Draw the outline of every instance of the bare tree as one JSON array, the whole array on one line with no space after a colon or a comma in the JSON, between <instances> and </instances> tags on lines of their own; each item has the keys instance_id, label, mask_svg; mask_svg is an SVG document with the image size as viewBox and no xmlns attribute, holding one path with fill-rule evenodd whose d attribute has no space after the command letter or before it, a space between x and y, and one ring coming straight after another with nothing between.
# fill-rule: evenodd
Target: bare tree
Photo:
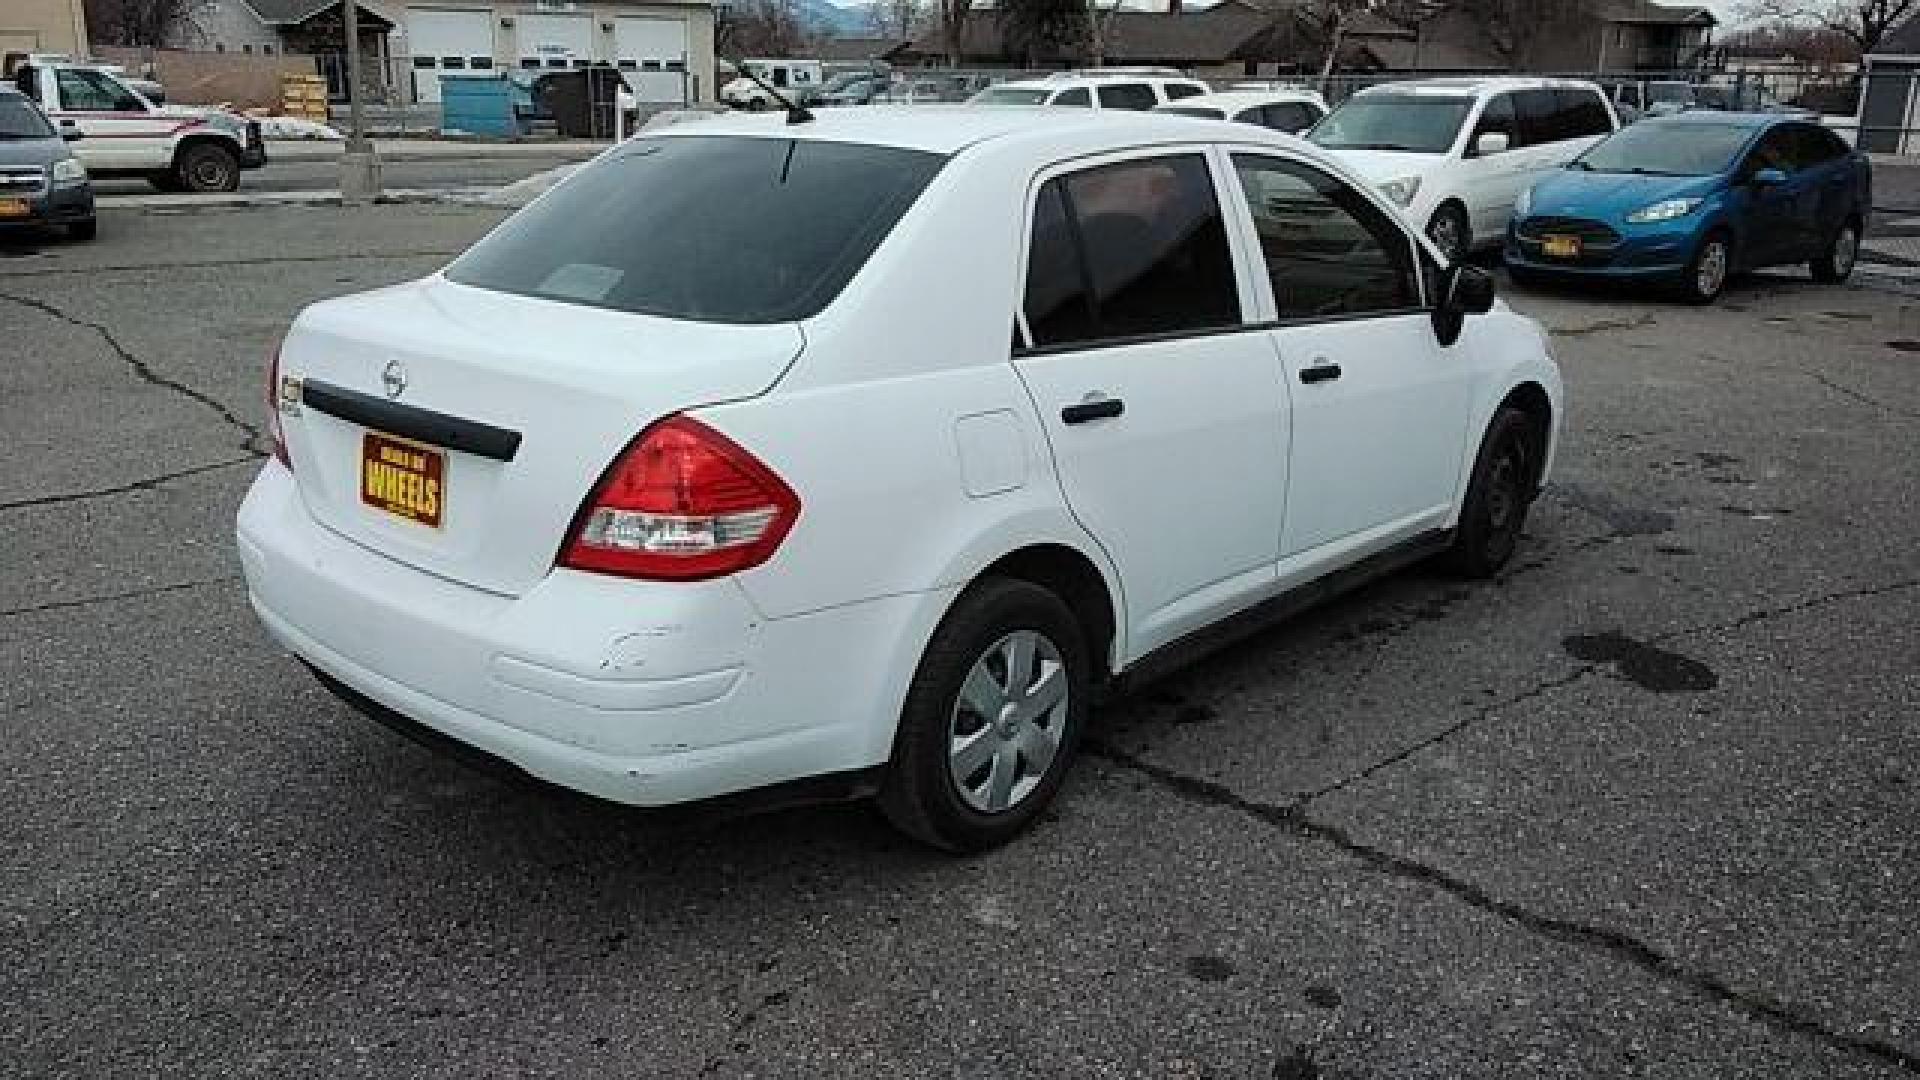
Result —
<instances>
[{"instance_id":1,"label":"bare tree","mask_svg":"<svg viewBox=\"0 0 1920 1080\"><path fill-rule=\"evenodd\" d=\"M159 48L177 42L183 29L193 28L193 17L208 6L208 0L84 0L85 17L91 38L100 44L141 48Z\"/></svg>"},{"instance_id":2,"label":"bare tree","mask_svg":"<svg viewBox=\"0 0 1920 1080\"><path fill-rule=\"evenodd\" d=\"M1085 0L1000 0L995 10L995 20L1001 35L1003 51L1007 56L1016 58L1028 68L1038 67L1041 61L1078 60L1088 53L1093 30L1091 13Z\"/></svg>"},{"instance_id":3,"label":"bare tree","mask_svg":"<svg viewBox=\"0 0 1920 1080\"><path fill-rule=\"evenodd\" d=\"M1920 0L1745 0L1740 9L1742 15L1751 19L1819 26L1845 37L1864 55L1873 52L1893 29L1920 13Z\"/></svg>"},{"instance_id":4,"label":"bare tree","mask_svg":"<svg viewBox=\"0 0 1920 1080\"><path fill-rule=\"evenodd\" d=\"M1580 0L1459 0L1454 8L1469 17L1485 35L1488 43L1499 56L1510 64L1522 63L1532 48L1559 28L1575 22L1591 4Z\"/></svg>"},{"instance_id":5,"label":"bare tree","mask_svg":"<svg viewBox=\"0 0 1920 1080\"><path fill-rule=\"evenodd\" d=\"M923 0L872 0L865 7L864 12L867 25L877 37L892 39L911 39L920 27L924 12Z\"/></svg>"},{"instance_id":6,"label":"bare tree","mask_svg":"<svg viewBox=\"0 0 1920 1080\"><path fill-rule=\"evenodd\" d=\"M1295 7L1292 13L1320 55L1320 81L1323 91L1329 85L1346 42L1347 33L1356 16L1375 7L1375 0L1309 0Z\"/></svg>"},{"instance_id":7,"label":"bare tree","mask_svg":"<svg viewBox=\"0 0 1920 1080\"><path fill-rule=\"evenodd\" d=\"M804 52L811 38L792 0L737 0L717 10L715 35L717 52L723 57L737 59L747 57L788 57Z\"/></svg>"},{"instance_id":8,"label":"bare tree","mask_svg":"<svg viewBox=\"0 0 1920 1080\"><path fill-rule=\"evenodd\" d=\"M949 67L963 66L966 32L973 0L936 0L938 28Z\"/></svg>"}]
</instances>

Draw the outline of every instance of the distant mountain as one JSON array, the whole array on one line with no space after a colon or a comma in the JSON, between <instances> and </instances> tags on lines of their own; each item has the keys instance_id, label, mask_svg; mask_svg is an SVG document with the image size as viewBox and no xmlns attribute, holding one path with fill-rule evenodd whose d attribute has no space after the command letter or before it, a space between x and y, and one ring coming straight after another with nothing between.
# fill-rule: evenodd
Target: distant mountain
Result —
<instances>
[{"instance_id":1,"label":"distant mountain","mask_svg":"<svg viewBox=\"0 0 1920 1080\"><path fill-rule=\"evenodd\" d=\"M795 0L795 8L801 20L811 29L830 37L870 37L872 32L868 24L865 11L855 6L839 6L827 0Z\"/></svg>"}]
</instances>

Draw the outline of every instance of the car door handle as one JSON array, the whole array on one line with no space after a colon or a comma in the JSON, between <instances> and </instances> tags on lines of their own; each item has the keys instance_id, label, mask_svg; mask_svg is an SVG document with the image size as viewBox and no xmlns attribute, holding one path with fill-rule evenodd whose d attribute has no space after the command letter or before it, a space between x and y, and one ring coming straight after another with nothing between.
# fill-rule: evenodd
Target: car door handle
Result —
<instances>
[{"instance_id":1,"label":"car door handle","mask_svg":"<svg viewBox=\"0 0 1920 1080\"><path fill-rule=\"evenodd\" d=\"M1318 360L1312 365L1302 369L1299 373L1299 378L1302 383L1309 384L1314 384L1338 380L1342 375L1342 370L1340 366L1324 360Z\"/></svg>"},{"instance_id":2,"label":"car door handle","mask_svg":"<svg viewBox=\"0 0 1920 1080\"><path fill-rule=\"evenodd\" d=\"M1124 414L1124 403L1121 399L1095 397L1077 404L1064 407L1061 411L1061 420L1068 425L1081 425L1098 420L1118 418Z\"/></svg>"}]
</instances>

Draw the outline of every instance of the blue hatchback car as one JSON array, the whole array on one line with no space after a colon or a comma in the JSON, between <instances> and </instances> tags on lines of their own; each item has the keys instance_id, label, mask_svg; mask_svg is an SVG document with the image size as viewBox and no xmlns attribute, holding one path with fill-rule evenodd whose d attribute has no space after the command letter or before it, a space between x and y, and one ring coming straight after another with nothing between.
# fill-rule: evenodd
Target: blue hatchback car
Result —
<instances>
[{"instance_id":1,"label":"blue hatchback car","mask_svg":"<svg viewBox=\"0 0 1920 1080\"><path fill-rule=\"evenodd\" d=\"M1872 206L1871 165L1830 130L1804 119L1774 114L1695 112L1647 120L1625 127L1521 196L1509 227L1505 258L1514 278L1521 283L1552 278L1597 278L1643 281L1673 287L1690 302L1712 303L1734 273L1771 266L1808 264L1819 281L1842 281L1851 274Z\"/></svg>"}]
</instances>

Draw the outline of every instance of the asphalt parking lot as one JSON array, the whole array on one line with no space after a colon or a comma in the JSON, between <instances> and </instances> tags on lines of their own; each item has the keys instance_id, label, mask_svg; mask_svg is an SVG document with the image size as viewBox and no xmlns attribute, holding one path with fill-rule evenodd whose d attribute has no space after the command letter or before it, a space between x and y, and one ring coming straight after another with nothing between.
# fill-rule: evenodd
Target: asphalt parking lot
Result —
<instances>
[{"instance_id":1,"label":"asphalt parking lot","mask_svg":"<svg viewBox=\"0 0 1920 1080\"><path fill-rule=\"evenodd\" d=\"M428 272L504 212L472 206L405 206L106 211L92 246L0 236L0 746L0 1046L18 1076L1513 1077L1879 1077L1920 1075L1920 559L1915 437L1920 434L1920 308L1890 283L1826 289L1789 273L1744 282L1716 309L1679 308L1629 295L1511 294L1552 331L1572 409L1563 454L1518 566L1492 585L1405 573L1252 640L1107 710L1061 803L1037 832L992 856L957 862L912 846L858 805L737 819L653 818L506 785L426 752L347 711L271 645L249 615L230 541L232 515L261 453L262 363L276 332L306 302Z\"/></svg>"}]
</instances>

